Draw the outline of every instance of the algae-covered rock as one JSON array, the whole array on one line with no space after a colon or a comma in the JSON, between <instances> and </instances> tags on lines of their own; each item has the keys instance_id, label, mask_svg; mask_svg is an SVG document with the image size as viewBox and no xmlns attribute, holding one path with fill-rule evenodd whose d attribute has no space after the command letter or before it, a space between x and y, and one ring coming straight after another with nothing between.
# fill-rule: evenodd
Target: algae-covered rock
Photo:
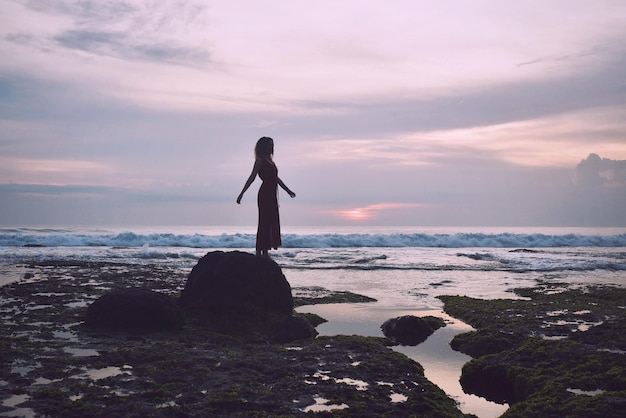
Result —
<instances>
[{"instance_id":1,"label":"algae-covered rock","mask_svg":"<svg viewBox=\"0 0 626 418\"><path fill-rule=\"evenodd\" d=\"M477 328L476 332L458 336L453 340L452 347L476 357L464 366L460 382L465 391L498 402L505 402L511 405L503 417L549 416L596 417L622 417L626 402L626 368L624 357L626 350L626 288L606 287L564 288L563 284L544 284L535 288L515 290L517 294L528 299L506 300L482 300L459 296L441 296L445 311Z\"/></svg>"},{"instance_id":2,"label":"algae-covered rock","mask_svg":"<svg viewBox=\"0 0 626 418\"><path fill-rule=\"evenodd\" d=\"M304 318L295 316L288 316L277 328L277 329L272 336L271 341L277 343L287 343L306 339L315 338L318 334L318 333L308 320Z\"/></svg>"},{"instance_id":3,"label":"algae-covered rock","mask_svg":"<svg viewBox=\"0 0 626 418\"><path fill-rule=\"evenodd\" d=\"M397 344L412 346L417 345L423 342L436 330L446 325L443 319L431 316L421 317L408 315L390 319L386 321L381 325L381 329L386 337L394 343Z\"/></svg>"},{"instance_id":4,"label":"algae-covered rock","mask_svg":"<svg viewBox=\"0 0 626 418\"><path fill-rule=\"evenodd\" d=\"M451 348L457 351L467 354L474 358L501 352L506 350L514 348L520 344L527 337L523 334L480 329L480 330L456 335L450 343Z\"/></svg>"},{"instance_id":5,"label":"algae-covered rock","mask_svg":"<svg viewBox=\"0 0 626 418\"><path fill-rule=\"evenodd\" d=\"M85 324L88 328L121 331L132 331L139 332L180 330L183 325L183 316L177 300L173 297L157 292L145 289L134 288L114 290L102 296L93 302L87 309Z\"/></svg>"},{"instance_id":6,"label":"algae-covered rock","mask_svg":"<svg viewBox=\"0 0 626 418\"><path fill-rule=\"evenodd\" d=\"M319 286L308 286L304 287L298 287L292 289L294 304L296 307L305 305L316 304L352 303L361 303L376 302L376 299L363 295L357 294L347 291L330 290Z\"/></svg>"},{"instance_id":7,"label":"algae-covered rock","mask_svg":"<svg viewBox=\"0 0 626 418\"><path fill-rule=\"evenodd\" d=\"M270 314L276 314L284 318L292 313L293 303L290 286L277 263L270 259L239 251L226 252L220 251L213 251L208 253L200 259L189 275L181 296L181 305L186 312L194 314L207 315L215 315L254 316Z\"/></svg>"}]
</instances>

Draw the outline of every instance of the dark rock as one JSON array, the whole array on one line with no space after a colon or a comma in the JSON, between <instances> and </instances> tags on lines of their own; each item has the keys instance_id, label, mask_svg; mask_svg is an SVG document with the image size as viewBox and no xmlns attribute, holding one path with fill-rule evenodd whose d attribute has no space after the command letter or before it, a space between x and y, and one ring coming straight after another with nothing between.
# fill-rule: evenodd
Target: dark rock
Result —
<instances>
[{"instance_id":1,"label":"dark rock","mask_svg":"<svg viewBox=\"0 0 626 418\"><path fill-rule=\"evenodd\" d=\"M243 316L253 317L258 316L277 315L283 318L291 314L293 310L293 301L290 286L277 263L270 259L256 256L252 254L238 251L227 252L219 251L210 252L200 259L189 275L184 289L181 296L181 304L185 312L200 314L238 317Z\"/></svg>"},{"instance_id":2,"label":"dark rock","mask_svg":"<svg viewBox=\"0 0 626 418\"><path fill-rule=\"evenodd\" d=\"M345 291L340 291L330 290L317 286L309 286L307 287L301 287L293 288L292 291L294 302L294 306L300 306L314 304L349 303L359 303L376 302L376 299L367 296Z\"/></svg>"},{"instance_id":3,"label":"dark rock","mask_svg":"<svg viewBox=\"0 0 626 418\"><path fill-rule=\"evenodd\" d=\"M314 327L304 318L293 316L288 316L280 325L273 336L272 341L279 344L292 342L294 341L315 338L318 334Z\"/></svg>"},{"instance_id":4,"label":"dark rock","mask_svg":"<svg viewBox=\"0 0 626 418\"><path fill-rule=\"evenodd\" d=\"M529 249L523 248L521 249L510 250L509 252L514 253L538 253L541 251Z\"/></svg>"},{"instance_id":5,"label":"dark rock","mask_svg":"<svg viewBox=\"0 0 626 418\"><path fill-rule=\"evenodd\" d=\"M114 290L104 295L95 301L88 307L86 315L86 326L90 328L114 330L141 331L167 331L180 330L183 325L183 315L177 300L173 297L149 290L136 288Z\"/></svg>"},{"instance_id":6,"label":"dark rock","mask_svg":"<svg viewBox=\"0 0 626 418\"><path fill-rule=\"evenodd\" d=\"M328 322L326 319L314 313L306 313L298 312L297 316L305 319L315 328L321 324Z\"/></svg>"},{"instance_id":7,"label":"dark rock","mask_svg":"<svg viewBox=\"0 0 626 418\"><path fill-rule=\"evenodd\" d=\"M446 325L444 320L440 318L430 316L424 317L419 317L408 315L387 320L381 325L381 329L386 337L394 343L404 345L417 345L424 341L436 330Z\"/></svg>"},{"instance_id":8,"label":"dark rock","mask_svg":"<svg viewBox=\"0 0 626 418\"><path fill-rule=\"evenodd\" d=\"M489 330L477 330L479 331L470 332L456 335L450 343L452 349L469 355L474 358L497 353L514 348L523 342L527 338L524 334L507 333Z\"/></svg>"},{"instance_id":9,"label":"dark rock","mask_svg":"<svg viewBox=\"0 0 626 418\"><path fill-rule=\"evenodd\" d=\"M503 364L496 364L491 362L487 365L475 361L471 361L463 366L460 382L465 391L468 393L476 394L490 401L500 403L514 402L519 401L527 396L527 392L526 388L519 384L518 385L510 375L509 370L510 366Z\"/></svg>"}]
</instances>

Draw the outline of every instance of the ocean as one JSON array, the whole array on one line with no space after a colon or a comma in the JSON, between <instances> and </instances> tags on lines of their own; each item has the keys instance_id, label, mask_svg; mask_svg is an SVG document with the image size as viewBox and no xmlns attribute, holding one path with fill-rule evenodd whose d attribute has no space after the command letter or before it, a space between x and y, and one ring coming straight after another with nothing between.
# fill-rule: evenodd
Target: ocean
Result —
<instances>
[{"instance_id":1,"label":"ocean","mask_svg":"<svg viewBox=\"0 0 626 418\"><path fill-rule=\"evenodd\" d=\"M283 247L270 253L294 289L318 286L331 290L350 291L375 298L378 302L346 305L316 305L297 308L302 312L314 312L329 320L317 328L321 335L348 334L383 336L379 326L387 319L407 314L441 316L449 322L420 346L395 348L423 365L427 377L459 402L461 410L483 418L499 416L508 408L464 393L458 382L462 366L471 358L450 349L449 344L454 335L471 330L469 326L445 314L437 295L463 295L481 298L515 298L513 288L534 286L539 281L626 286L626 228L502 228L336 227L283 227ZM191 269L200 257L212 250L233 250L254 251L255 227L129 227L125 228L63 227L1 227L0 232L0 285L21 279L18 265L39 260L72 260L165 265L186 271Z\"/></svg>"}]
</instances>

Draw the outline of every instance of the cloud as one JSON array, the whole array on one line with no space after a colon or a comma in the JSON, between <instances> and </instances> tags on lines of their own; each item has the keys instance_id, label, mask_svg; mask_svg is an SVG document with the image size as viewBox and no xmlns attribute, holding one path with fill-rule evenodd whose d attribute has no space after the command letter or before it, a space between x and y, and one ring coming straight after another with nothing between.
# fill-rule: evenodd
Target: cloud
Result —
<instances>
[{"instance_id":1,"label":"cloud","mask_svg":"<svg viewBox=\"0 0 626 418\"><path fill-rule=\"evenodd\" d=\"M626 193L626 160L613 160L605 158L601 158L598 154L592 153L585 159L580 162L576 167L573 180L574 185L584 189L623 189Z\"/></svg>"},{"instance_id":2,"label":"cloud","mask_svg":"<svg viewBox=\"0 0 626 418\"><path fill-rule=\"evenodd\" d=\"M178 64L195 65L207 63L211 60L208 52L200 50L173 45L169 45L164 42L143 43L135 41L128 34L111 32L100 32L88 30L70 30L53 38L66 48L77 49L96 55L107 56L131 60L136 59Z\"/></svg>"},{"instance_id":3,"label":"cloud","mask_svg":"<svg viewBox=\"0 0 626 418\"><path fill-rule=\"evenodd\" d=\"M599 53L590 69L581 64L577 65L579 71L552 77L491 83L487 85L470 85L452 88L429 94L398 95L393 97L367 96L356 97L352 100L318 101L304 101L297 103L298 107L312 111L299 118L294 117L294 125L312 129L314 125L324 134L345 135L349 132L361 135L379 136L381 132L394 133L464 128L499 124L565 114L596 108L614 106L626 107L626 85L623 80L622 72L626 65L626 50L620 48Z\"/></svg>"},{"instance_id":4,"label":"cloud","mask_svg":"<svg viewBox=\"0 0 626 418\"><path fill-rule=\"evenodd\" d=\"M30 1L25 4L30 10L30 20L41 20L41 25L18 26L9 31L5 36L6 41L50 54L57 54L74 50L80 51L95 57L110 57L128 61L139 60L200 67L210 62L210 55L206 46L196 40L189 39L184 35L193 27L203 27L205 6L200 3L175 3L166 1L154 3L150 5L134 2L122 1L80 1L64 1L54 2Z\"/></svg>"},{"instance_id":5,"label":"cloud","mask_svg":"<svg viewBox=\"0 0 626 418\"><path fill-rule=\"evenodd\" d=\"M0 157L0 183L48 184L53 185L106 185L119 184L121 179L121 170L113 163L102 162L95 159L48 158L38 158L34 157L26 158L15 158Z\"/></svg>"},{"instance_id":6,"label":"cloud","mask_svg":"<svg viewBox=\"0 0 626 418\"><path fill-rule=\"evenodd\" d=\"M57 0L53 1L41 0L29 0L25 2L26 7L41 13L71 16L82 20L86 22L99 21L115 21L127 14L137 10L132 1L88 0L77 1L71 0Z\"/></svg>"},{"instance_id":7,"label":"cloud","mask_svg":"<svg viewBox=\"0 0 626 418\"><path fill-rule=\"evenodd\" d=\"M93 197L111 194L115 189L106 187L79 185L57 186L46 184L0 184L0 194L16 196L45 197L65 197L88 196Z\"/></svg>"}]
</instances>

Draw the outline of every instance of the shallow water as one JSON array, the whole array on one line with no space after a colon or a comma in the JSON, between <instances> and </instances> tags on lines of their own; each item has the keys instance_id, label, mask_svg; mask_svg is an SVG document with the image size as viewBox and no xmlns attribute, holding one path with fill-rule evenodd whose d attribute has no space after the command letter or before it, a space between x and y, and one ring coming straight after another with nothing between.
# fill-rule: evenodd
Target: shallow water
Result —
<instances>
[{"instance_id":1,"label":"shallow water","mask_svg":"<svg viewBox=\"0 0 626 418\"><path fill-rule=\"evenodd\" d=\"M316 327L321 335L352 334L383 337L380 327L386 319L407 315L423 316L430 315L445 318L447 326L438 330L423 343L415 347L397 346L393 348L424 366L426 377L441 388L459 403L459 408L466 413L471 413L481 418L498 417L507 409L508 405L501 405L486 401L482 398L464 393L459 383L462 366L471 358L451 349L449 343L456 334L473 330L470 326L446 314L441 310L442 304L435 296L446 290L448 294L456 293L457 286L452 282L437 286L432 286L429 276L420 280L408 272L386 272L371 281L361 272L341 272L341 285L330 283L326 279L311 271L284 271L292 286L320 286L338 290L346 290L376 298L377 302L369 303L316 305L299 307L296 311L316 313L329 321ZM486 289L475 280L472 287L464 289L469 293L487 294L492 297L514 297L513 293L507 292L508 286L495 287L489 284ZM393 280L390 276L397 276Z\"/></svg>"}]
</instances>

